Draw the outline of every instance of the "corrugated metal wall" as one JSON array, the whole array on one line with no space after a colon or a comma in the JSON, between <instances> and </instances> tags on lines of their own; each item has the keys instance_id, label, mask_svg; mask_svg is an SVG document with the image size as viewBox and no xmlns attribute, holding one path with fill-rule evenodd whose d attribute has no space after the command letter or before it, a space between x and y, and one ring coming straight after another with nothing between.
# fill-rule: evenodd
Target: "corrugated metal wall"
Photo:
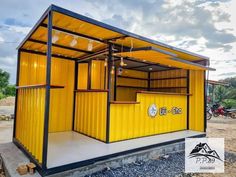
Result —
<instances>
[{"instance_id":1,"label":"corrugated metal wall","mask_svg":"<svg viewBox=\"0 0 236 177\"><path fill-rule=\"evenodd\" d=\"M151 86L152 90L156 91L165 92L170 92L183 93L187 93L187 70L179 69L175 69L177 70L161 71L155 72L151 72Z\"/></svg>"},{"instance_id":2,"label":"corrugated metal wall","mask_svg":"<svg viewBox=\"0 0 236 177\"><path fill-rule=\"evenodd\" d=\"M43 138L44 121L45 99L45 88L37 88L39 89L34 88L28 89L19 89L18 94L17 114L16 117L17 117L16 122L16 138L41 164L42 161Z\"/></svg>"},{"instance_id":3,"label":"corrugated metal wall","mask_svg":"<svg viewBox=\"0 0 236 177\"><path fill-rule=\"evenodd\" d=\"M119 76L117 76L117 81L116 100L119 101L135 101L136 97L136 91L141 90L146 90L146 89L148 85L148 73L146 72L137 71L133 70L124 69L121 75ZM126 78L126 77L130 77L131 78Z\"/></svg>"},{"instance_id":4,"label":"corrugated metal wall","mask_svg":"<svg viewBox=\"0 0 236 177\"><path fill-rule=\"evenodd\" d=\"M77 88L80 89L87 89L88 83L88 63L82 63L78 64L78 83Z\"/></svg>"},{"instance_id":5,"label":"corrugated metal wall","mask_svg":"<svg viewBox=\"0 0 236 177\"><path fill-rule=\"evenodd\" d=\"M105 70L104 61L94 60L92 60L91 73L91 89L105 89Z\"/></svg>"},{"instance_id":6,"label":"corrugated metal wall","mask_svg":"<svg viewBox=\"0 0 236 177\"><path fill-rule=\"evenodd\" d=\"M190 73L190 93L192 94L189 99L189 105L190 103L189 112L189 129L192 130L200 131L204 131L204 71L195 71L191 70Z\"/></svg>"},{"instance_id":7,"label":"corrugated metal wall","mask_svg":"<svg viewBox=\"0 0 236 177\"><path fill-rule=\"evenodd\" d=\"M75 125L74 129L79 132L95 138L104 141L106 140L106 121L107 101L107 92L77 92L76 95L76 104L75 121L74 125Z\"/></svg>"},{"instance_id":8,"label":"corrugated metal wall","mask_svg":"<svg viewBox=\"0 0 236 177\"><path fill-rule=\"evenodd\" d=\"M45 84L46 82L46 57L41 55L31 54L23 52L21 52L20 61L21 59L20 66L19 85L20 86L32 85L41 84Z\"/></svg>"},{"instance_id":9,"label":"corrugated metal wall","mask_svg":"<svg viewBox=\"0 0 236 177\"><path fill-rule=\"evenodd\" d=\"M17 109L16 118L17 116L16 123L16 138L41 164L42 160L43 136L44 120L45 98L45 88L21 88L18 92L18 98ZM20 65L19 86L24 86L45 84L46 78L46 57L44 56L22 52L21 51L20 58L21 60Z\"/></svg>"},{"instance_id":10,"label":"corrugated metal wall","mask_svg":"<svg viewBox=\"0 0 236 177\"><path fill-rule=\"evenodd\" d=\"M59 88L51 89L50 92L50 107L49 128L49 132L69 131L72 130L73 107L73 101L74 79L74 73L75 63L74 61L55 58L52 58L51 71L51 85L62 86L65 88Z\"/></svg>"},{"instance_id":11,"label":"corrugated metal wall","mask_svg":"<svg viewBox=\"0 0 236 177\"><path fill-rule=\"evenodd\" d=\"M111 142L128 139L145 136L164 133L169 132L186 129L187 107L187 96L181 95L167 95L149 94L137 93L137 100L141 104L110 104L110 140ZM173 107L177 107L182 109L182 113L173 115L172 112L162 116L158 114L155 118L148 117L148 107L154 103L158 106L158 109L162 107L166 107L170 111Z\"/></svg>"}]
</instances>

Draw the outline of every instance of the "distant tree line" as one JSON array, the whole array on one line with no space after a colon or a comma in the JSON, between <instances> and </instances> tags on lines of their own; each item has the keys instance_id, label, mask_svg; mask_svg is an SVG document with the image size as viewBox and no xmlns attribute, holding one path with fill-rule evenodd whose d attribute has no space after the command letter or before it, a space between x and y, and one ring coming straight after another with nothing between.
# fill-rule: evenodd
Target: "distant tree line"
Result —
<instances>
[{"instance_id":1,"label":"distant tree line","mask_svg":"<svg viewBox=\"0 0 236 177\"><path fill-rule=\"evenodd\" d=\"M10 96L15 96L15 85L10 85L9 82L10 74L8 72L4 71L1 68L0 71L0 99Z\"/></svg>"},{"instance_id":2,"label":"distant tree line","mask_svg":"<svg viewBox=\"0 0 236 177\"><path fill-rule=\"evenodd\" d=\"M221 81L228 83L229 83L229 86L224 86L218 85L215 87L213 95L214 95L214 102L217 102L228 108L236 108L236 77L230 77L232 78L228 78L220 80ZM209 89L211 93L213 88L210 85Z\"/></svg>"}]
</instances>

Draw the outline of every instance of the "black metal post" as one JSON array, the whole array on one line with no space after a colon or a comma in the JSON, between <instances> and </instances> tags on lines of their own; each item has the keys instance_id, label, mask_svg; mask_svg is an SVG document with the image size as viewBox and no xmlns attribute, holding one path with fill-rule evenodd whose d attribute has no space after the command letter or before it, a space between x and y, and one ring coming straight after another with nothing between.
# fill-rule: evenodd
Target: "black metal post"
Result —
<instances>
[{"instance_id":1,"label":"black metal post","mask_svg":"<svg viewBox=\"0 0 236 177\"><path fill-rule=\"evenodd\" d=\"M92 65L92 61L91 59L88 63L88 75L87 88L89 91L91 88L91 79Z\"/></svg>"},{"instance_id":2,"label":"black metal post","mask_svg":"<svg viewBox=\"0 0 236 177\"><path fill-rule=\"evenodd\" d=\"M75 60L74 64L75 62L74 77L74 88L73 103L73 115L72 119L73 117L72 122L72 130L74 130L75 118L76 104L76 93L77 93L76 91L78 87L77 84L78 86L78 64Z\"/></svg>"},{"instance_id":3,"label":"black metal post","mask_svg":"<svg viewBox=\"0 0 236 177\"><path fill-rule=\"evenodd\" d=\"M186 79L187 83L187 131L189 128L189 107L190 107L189 103L189 99L190 87L189 86L190 80L189 76L190 78L190 72L191 71L187 70L187 79L186 77L187 81Z\"/></svg>"},{"instance_id":4,"label":"black metal post","mask_svg":"<svg viewBox=\"0 0 236 177\"><path fill-rule=\"evenodd\" d=\"M111 86L112 88L111 82L111 78L112 62L112 44L109 44L108 62L107 66L108 70L107 74L108 76L107 87L108 91L107 100L107 111L106 132L106 143L109 143L110 131L110 109L111 93Z\"/></svg>"},{"instance_id":5,"label":"black metal post","mask_svg":"<svg viewBox=\"0 0 236 177\"><path fill-rule=\"evenodd\" d=\"M16 130L16 125L17 113L18 97L18 89L16 89L15 103L14 116L13 135L13 139L15 138ZM19 82L20 66L20 54L21 52L19 48L17 55L17 65L16 80L16 87L19 86Z\"/></svg>"},{"instance_id":6,"label":"black metal post","mask_svg":"<svg viewBox=\"0 0 236 177\"><path fill-rule=\"evenodd\" d=\"M43 145L43 150L42 167L43 171L46 171L47 167L47 160L48 142L48 136L49 118L50 100L50 92L51 74L51 55L52 37L52 11L49 11L48 16L48 30L47 49L47 56L46 79L46 85L45 104L45 109L44 122L44 126Z\"/></svg>"},{"instance_id":7,"label":"black metal post","mask_svg":"<svg viewBox=\"0 0 236 177\"><path fill-rule=\"evenodd\" d=\"M117 93L117 69L115 66L114 77L114 101L116 101Z\"/></svg>"},{"instance_id":8,"label":"black metal post","mask_svg":"<svg viewBox=\"0 0 236 177\"><path fill-rule=\"evenodd\" d=\"M206 81L207 83L206 78L206 71L204 71L204 132L206 132L207 124L207 113L206 115L207 107L206 109L207 105L207 90L206 92L207 88L207 84Z\"/></svg>"}]
</instances>

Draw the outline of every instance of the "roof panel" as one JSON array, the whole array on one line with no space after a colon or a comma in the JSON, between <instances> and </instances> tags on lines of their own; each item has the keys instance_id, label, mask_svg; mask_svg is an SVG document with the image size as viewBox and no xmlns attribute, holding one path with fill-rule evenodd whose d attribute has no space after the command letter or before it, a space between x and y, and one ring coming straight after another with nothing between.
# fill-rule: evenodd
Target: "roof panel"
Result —
<instances>
[{"instance_id":1,"label":"roof panel","mask_svg":"<svg viewBox=\"0 0 236 177\"><path fill-rule=\"evenodd\" d=\"M146 50L142 49L138 50L137 49L134 51L117 53L115 54L124 57L128 57L135 58L140 60L144 60L154 62L163 65L171 67L176 67L185 69L198 70L205 70L210 69L212 68L208 68L199 64L177 58L172 55L167 53L163 53L162 51L158 49L154 49Z\"/></svg>"}]
</instances>

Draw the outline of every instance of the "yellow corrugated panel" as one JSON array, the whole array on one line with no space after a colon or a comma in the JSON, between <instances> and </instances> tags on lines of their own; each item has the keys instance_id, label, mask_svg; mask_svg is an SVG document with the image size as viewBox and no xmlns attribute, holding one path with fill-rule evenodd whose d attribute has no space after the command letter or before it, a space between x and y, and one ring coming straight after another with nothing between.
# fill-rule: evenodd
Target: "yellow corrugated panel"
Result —
<instances>
[{"instance_id":1,"label":"yellow corrugated panel","mask_svg":"<svg viewBox=\"0 0 236 177\"><path fill-rule=\"evenodd\" d=\"M137 93L137 100L141 104L110 104L110 142L140 137L164 133L186 129L187 107L187 96L179 95L165 95L151 94ZM158 112L158 115L154 118L148 117L148 107L152 104L156 104L159 112L160 107L165 107L170 111L173 107L177 107L182 109L182 113L173 115L171 112L166 115L161 116Z\"/></svg>"},{"instance_id":2,"label":"yellow corrugated panel","mask_svg":"<svg viewBox=\"0 0 236 177\"><path fill-rule=\"evenodd\" d=\"M20 86L27 85L45 84L46 80L46 57L44 56L33 54L32 54L21 52L20 59L20 67L19 84Z\"/></svg>"},{"instance_id":3,"label":"yellow corrugated panel","mask_svg":"<svg viewBox=\"0 0 236 177\"><path fill-rule=\"evenodd\" d=\"M16 121L16 138L40 163L42 163L42 159L43 137L44 121L45 99L45 88L33 88L31 89L19 89L18 93L18 97Z\"/></svg>"},{"instance_id":4,"label":"yellow corrugated panel","mask_svg":"<svg viewBox=\"0 0 236 177\"><path fill-rule=\"evenodd\" d=\"M189 110L189 126L190 130L203 131L204 131L204 72L202 71L190 71L190 92L192 95L191 97L190 95L189 102L190 105Z\"/></svg>"},{"instance_id":5,"label":"yellow corrugated panel","mask_svg":"<svg viewBox=\"0 0 236 177\"><path fill-rule=\"evenodd\" d=\"M92 60L91 75L91 89L106 89L104 88L105 86L105 70L104 61Z\"/></svg>"},{"instance_id":6,"label":"yellow corrugated panel","mask_svg":"<svg viewBox=\"0 0 236 177\"><path fill-rule=\"evenodd\" d=\"M162 80L151 80L151 88L168 87L187 87L187 78L175 78L178 77L187 77L187 70L181 69L177 69L175 70L164 71L152 72L151 75L151 79L164 79ZM187 89L185 88L169 88L165 89L153 89L157 91L170 92L183 93L187 93ZM168 79L165 79L166 78Z\"/></svg>"},{"instance_id":7,"label":"yellow corrugated panel","mask_svg":"<svg viewBox=\"0 0 236 177\"><path fill-rule=\"evenodd\" d=\"M88 83L88 64L86 63L82 63L78 64L78 87L77 85L78 89L87 89Z\"/></svg>"},{"instance_id":8,"label":"yellow corrugated panel","mask_svg":"<svg viewBox=\"0 0 236 177\"><path fill-rule=\"evenodd\" d=\"M148 73L146 72L124 69L121 75L119 76L132 77L137 78L136 79L128 78L117 77L117 85L118 85L116 92L116 100L119 101L135 101L136 97L136 92L140 90L146 90L145 88L149 87L148 86L148 81L146 80L141 80L143 79L147 79L148 77ZM131 88L121 87L118 86L130 86ZM133 88L131 87L137 87L137 88ZM141 88L138 88L139 86ZM138 78L140 78L142 79L139 79Z\"/></svg>"},{"instance_id":9,"label":"yellow corrugated panel","mask_svg":"<svg viewBox=\"0 0 236 177\"><path fill-rule=\"evenodd\" d=\"M75 125L74 129L79 132L95 138L100 140L105 141L106 137L106 120L107 100L107 92L77 92L76 95L76 104L75 121Z\"/></svg>"},{"instance_id":10,"label":"yellow corrugated panel","mask_svg":"<svg viewBox=\"0 0 236 177\"><path fill-rule=\"evenodd\" d=\"M74 79L74 73L75 63L74 61L55 58L52 58L51 71L51 85L62 86L65 88L61 88L51 89L50 92L50 109L49 128L49 132L69 131L72 130L73 105L73 101Z\"/></svg>"}]
</instances>

